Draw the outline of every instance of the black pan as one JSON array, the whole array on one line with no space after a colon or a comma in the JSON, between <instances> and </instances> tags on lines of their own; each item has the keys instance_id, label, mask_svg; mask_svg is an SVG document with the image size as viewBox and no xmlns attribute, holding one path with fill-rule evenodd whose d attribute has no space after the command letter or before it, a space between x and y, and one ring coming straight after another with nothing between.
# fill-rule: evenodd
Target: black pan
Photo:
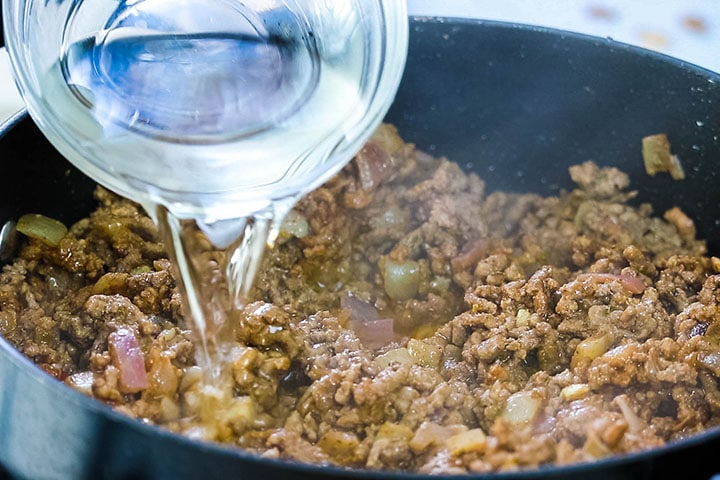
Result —
<instances>
[{"instance_id":1,"label":"black pan","mask_svg":"<svg viewBox=\"0 0 720 480\"><path fill-rule=\"evenodd\" d=\"M630 174L633 186L640 191L638 201L652 201L660 212L676 204L697 221L699 234L708 239L711 251L720 252L720 76L685 63L607 40L550 30L506 24L448 19L413 19L408 67L398 97L388 116L405 137L431 153L445 155L480 173L490 188L553 194L570 185L566 167L590 159L602 165L617 165ZM345 470L265 460L216 445L201 444L127 418L53 380L0 339L0 462L10 473L26 478L109 479L200 479L421 478L417 476ZM1 164L0 222L31 210L71 222L90 212L92 183L66 163L44 139L28 117L18 116L0 128L0 160ZM582 465L492 476L496 479L519 478L604 479L709 478L720 469L720 431L713 431L652 451ZM687 179L677 183L664 176L648 177L643 170L639 141L644 135L665 132L686 169Z\"/></svg>"}]
</instances>

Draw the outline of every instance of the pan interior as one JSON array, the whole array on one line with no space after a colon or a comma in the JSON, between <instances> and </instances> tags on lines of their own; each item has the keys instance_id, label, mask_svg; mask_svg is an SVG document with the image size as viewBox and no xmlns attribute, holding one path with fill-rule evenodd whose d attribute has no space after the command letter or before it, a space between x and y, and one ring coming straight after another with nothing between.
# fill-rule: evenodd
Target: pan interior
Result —
<instances>
[{"instance_id":1,"label":"pan interior","mask_svg":"<svg viewBox=\"0 0 720 480\"><path fill-rule=\"evenodd\" d=\"M402 135L433 155L443 155L480 174L491 190L530 191L550 195L571 187L566 168L590 159L601 165L616 166L630 174L632 188L639 190L637 202L651 202L658 213L677 205L696 221L699 238L707 238L711 252L720 252L720 212L716 194L720 155L720 78L716 75L661 56L604 40L557 32L492 23L420 19L413 21L408 65L400 92L386 120L397 125ZM0 141L6 186L0 191L0 220L15 218L28 211L39 211L69 224L88 214L94 205L91 194L94 185L63 160L43 138L28 119L7 127ZM639 139L654 133L666 133L688 176L680 183L664 176L648 177L643 168ZM163 441L177 468L196 469L204 460L177 458L178 444L163 435L152 435L136 437L139 443ZM207 456L229 470L234 463L255 461L210 446ZM619 463L656 456L655 452L607 462L609 469ZM339 471L309 468L306 475L345 475ZM582 466L545 472L582 475ZM117 420L117 430L141 428L123 420Z\"/></svg>"}]
</instances>

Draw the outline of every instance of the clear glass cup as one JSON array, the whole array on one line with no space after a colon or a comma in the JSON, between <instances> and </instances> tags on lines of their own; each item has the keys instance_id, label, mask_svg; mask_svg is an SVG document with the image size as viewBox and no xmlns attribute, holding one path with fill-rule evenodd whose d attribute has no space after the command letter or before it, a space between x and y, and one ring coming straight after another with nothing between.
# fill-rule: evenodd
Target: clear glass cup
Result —
<instances>
[{"instance_id":1,"label":"clear glass cup","mask_svg":"<svg viewBox=\"0 0 720 480\"><path fill-rule=\"evenodd\" d=\"M266 244L274 239L283 217L300 197L340 170L375 130L389 108L400 81L407 51L408 19L404 0L3 0L5 38L15 78L31 117L55 147L72 163L103 186L142 204L159 225L171 257L175 260L191 321L205 346L199 360L209 368L228 315L243 304ZM196 260L192 231L199 227L216 247L227 250L224 281L228 288L221 294L216 273Z\"/></svg>"},{"instance_id":2,"label":"clear glass cup","mask_svg":"<svg viewBox=\"0 0 720 480\"><path fill-rule=\"evenodd\" d=\"M178 218L201 218L208 224L224 219L244 217L267 208L271 200L293 199L315 187L339 170L369 137L389 107L403 72L407 43L407 14L405 0L56 0L3 0L6 42L16 80L31 117L60 152L89 176L116 192L147 205L163 204Z\"/></svg>"}]
</instances>

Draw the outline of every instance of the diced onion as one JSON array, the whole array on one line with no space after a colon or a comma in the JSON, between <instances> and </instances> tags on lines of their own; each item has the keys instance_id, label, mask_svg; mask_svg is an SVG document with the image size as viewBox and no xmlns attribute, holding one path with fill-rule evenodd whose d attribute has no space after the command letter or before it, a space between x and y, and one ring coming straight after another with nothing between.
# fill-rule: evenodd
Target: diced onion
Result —
<instances>
[{"instance_id":1,"label":"diced onion","mask_svg":"<svg viewBox=\"0 0 720 480\"><path fill-rule=\"evenodd\" d=\"M580 281L589 281L595 283L599 283L617 281L629 292L633 294L640 294L644 292L645 286L642 279L630 275L606 273L585 273L578 275L577 280Z\"/></svg>"},{"instance_id":2,"label":"diced onion","mask_svg":"<svg viewBox=\"0 0 720 480\"><path fill-rule=\"evenodd\" d=\"M383 274L385 290L388 296L394 300L406 300L415 297L418 292L421 277L419 264L414 261L395 262L389 259L384 262Z\"/></svg>"},{"instance_id":3,"label":"diced onion","mask_svg":"<svg viewBox=\"0 0 720 480\"><path fill-rule=\"evenodd\" d=\"M177 390L179 382L178 376L174 367L169 357L161 354L151 355L152 363L148 376L149 392L158 397L174 395Z\"/></svg>"},{"instance_id":4,"label":"diced onion","mask_svg":"<svg viewBox=\"0 0 720 480\"><path fill-rule=\"evenodd\" d=\"M645 427L645 423L635 412L630 404L627 395L620 395L615 397L614 401L620 409L631 432L639 432Z\"/></svg>"},{"instance_id":5,"label":"diced onion","mask_svg":"<svg viewBox=\"0 0 720 480\"><path fill-rule=\"evenodd\" d=\"M375 361L379 367L386 368L394 363L397 363L406 365L410 365L414 364L414 360L406 347L394 349L389 351L376 357Z\"/></svg>"},{"instance_id":6,"label":"diced onion","mask_svg":"<svg viewBox=\"0 0 720 480\"><path fill-rule=\"evenodd\" d=\"M407 426L391 422L385 422L377 432L376 439L381 439L398 440L406 442L410 440L414 436L414 432Z\"/></svg>"},{"instance_id":7,"label":"diced onion","mask_svg":"<svg viewBox=\"0 0 720 480\"><path fill-rule=\"evenodd\" d=\"M712 352L710 353L699 353L697 356L697 362L717 376L720 376L720 352ZM717 339L713 335L709 335L708 332L713 333L709 327L705 335L706 339L711 343L716 343Z\"/></svg>"},{"instance_id":8,"label":"diced onion","mask_svg":"<svg viewBox=\"0 0 720 480\"><path fill-rule=\"evenodd\" d=\"M511 423L518 425L521 424L526 424L530 422L536 417L541 405L541 400L535 397L531 391L522 391L511 395L508 399L502 417Z\"/></svg>"},{"instance_id":9,"label":"diced onion","mask_svg":"<svg viewBox=\"0 0 720 480\"><path fill-rule=\"evenodd\" d=\"M529 325L529 323L531 315L529 311L525 309L519 309L516 315L516 326L520 327L524 327Z\"/></svg>"},{"instance_id":10,"label":"diced onion","mask_svg":"<svg viewBox=\"0 0 720 480\"><path fill-rule=\"evenodd\" d=\"M178 419L181 415L181 410L179 405L172 398L168 397L162 397L160 401L160 414L164 421L170 421Z\"/></svg>"},{"instance_id":11,"label":"diced onion","mask_svg":"<svg viewBox=\"0 0 720 480\"><path fill-rule=\"evenodd\" d=\"M128 328L121 328L110 334L108 339L109 345L109 350L113 364L117 367L120 373L119 383L120 389L123 393L135 393L143 390L148 387L148 383L147 374L145 370L145 362L144 355L132 330Z\"/></svg>"},{"instance_id":12,"label":"diced onion","mask_svg":"<svg viewBox=\"0 0 720 480\"><path fill-rule=\"evenodd\" d=\"M418 428L408 445L415 453L419 453L425 450L432 445L441 444L448 435L448 428L431 422L425 421Z\"/></svg>"},{"instance_id":13,"label":"diced onion","mask_svg":"<svg viewBox=\"0 0 720 480\"><path fill-rule=\"evenodd\" d=\"M583 340L577 345L571 361L571 367L575 368L583 364L588 363L594 359L606 353L611 345L612 340L609 335L601 335L603 336L591 337Z\"/></svg>"},{"instance_id":14,"label":"diced onion","mask_svg":"<svg viewBox=\"0 0 720 480\"><path fill-rule=\"evenodd\" d=\"M351 321L350 326L364 346L372 349L384 346L393 341L395 337L394 330L394 323L393 319L376 319L378 320L358 321Z\"/></svg>"},{"instance_id":15,"label":"diced onion","mask_svg":"<svg viewBox=\"0 0 720 480\"><path fill-rule=\"evenodd\" d=\"M351 294L348 294L341 297L341 308L349 312L350 320L350 327L355 333L365 347L372 348L377 348L388 344L395 338L394 329L394 320L387 318L381 319L377 310L371 303L361 300Z\"/></svg>"},{"instance_id":16,"label":"diced onion","mask_svg":"<svg viewBox=\"0 0 720 480\"><path fill-rule=\"evenodd\" d=\"M191 367L186 367L183 371L181 382L179 388L181 392L184 392L200 382L203 378L203 374L202 369L198 366L189 366Z\"/></svg>"},{"instance_id":17,"label":"diced onion","mask_svg":"<svg viewBox=\"0 0 720 480\"><path fill-rule=\"evenodd\" d=\"M359 441L355 433L336 430L333 429L324 434L318 442L318 446L338 463L342 465L351 465L361 460L359 452Z\"/></svg>"},{"instance_id":18,"label":"diced onion","mask_svg":"<svg viewBox=\"0 0 720 480\"><path fill-rule=\"evenodd\" d=\"M482 453L486 450L487 440L485 433L481 429L476 428L454 435L447 439L446 444L452 455L457 456L466 453L473 452Z\"/></svg>"},{"instance_id":19,"label":"diced onion","mask_svg":"<svg viewBox=\"0 0 720 480\"><path fill-rule=\"evenodd\" d=\"M561 398L566 401L571 401L580 399L586 396L590 391L589 384L573 384L563 388L560 393Z\"/></svg>"},{"instance_id":20,"label":"diced onion","mask_svg":"<svg viewBox=\"0 0 720 480\"><path fill-rule=\"evenodd\" d=\"M301 238L305 237L309 234L310 228L307 219L302 214L292 209L285 218L282 224L280 233L289 237L294 237Z\"/></svg>"},{"instance_id":21,"label":"diced onion","mask_svg":"<svg viewBox=\"0 0 720 480\"><path fill-rule=\"evenodd\" d=\"M17 231L31 238L37 239L50 246L57 246L62 238L67 234L67 227L61 222L40 214L26 214L19 218L16 227Z\"/></svg>"},{"instance_id":22,"label":"diced onion","mask_svg":"<svg viewBox=\"0 0 720 480\"><path fill-rule=\"evenodd\" d=\"M716 257L717 256L712 256L711 259L711 265L713 269L716 273L719 273L720 271L720 258Z\"/></svg>"},{"instance_id":23,"label":"diced onion","mask_svg":"<svg viewBox=\"0 0 720 480\"><path fill-rule=\"evenodd\" d=\"M132 269L130 272L133 275L138 275L146 273L149 273L153 271L152 267L148 265L141 265Z\"/></svg>"},{"instance_id":24,"label":"diced onion","mask_svg":"<svg viewBox=\"0 0 720 480\"><path fill-rule=\"evenodd\" d=\"M358 170L358 177L360 181L361 188L366 191L370 191L376 188L383 180L392 175L394 162L392 156L384 149L380 143L371 140L365 144L357 154L355 158L355 164Z\"/></svg>"},{"instance_id":25,"label":"diced onion","mask_svg":"<svg viewBox=\"0 0 720 480\"><path fill-rule=\"evenodd\" d=\"M361 322L379 319L379 314L376 308L370 303L362 300L349 293L341 297L341 308L349 313L351 321L359 321Z\"/></svg>"},{"instance_id":26,"label":"diced onion","mask_svg":"<svg viewBox=\"0 0 720 480\"><path fill-rule=\"evenodd\" d=\"M606 444L601 440L596 432L590 431L588 435L585 443L583 449L586 453L595 458L603 458L611 454L612 452Z\"/></svg>"},{"instance_id":27,"label":"diced onion","mask_svg":"<svg viewBox=\"0 0 720 480\"><path fill-rule=\"evenodd\" d=\"M65 381L65 383L74 389L86 395L92 395L92 387L94 380L94 375L92 371L82 371L69 376Z\"/></svg>"},{"instance_id":28,"label":"diced onion","mask_svg":"<svg viewBox=\"0 0 720 480\"><path fill-rule=\"evenodd\" d=\"M447 292L451 285L451 279L447 277L435 276L431 282L430 287L432 291L439 294L443 294Z\"/></svg>"},{"instance_id":29,"label":"diced onion","mask_svg":"<svg viewBox=\"0 0 720 480\"><path fill-rule=\"evenodd\" d=\"M671 145L665 133L658 134L647 136L642 139L642 154L645 168L648 175L653 176L660 172L668 172L674 180L681 180L685 178L685 173L679 158L671 153Z\"/></svg>"}]
</instances>

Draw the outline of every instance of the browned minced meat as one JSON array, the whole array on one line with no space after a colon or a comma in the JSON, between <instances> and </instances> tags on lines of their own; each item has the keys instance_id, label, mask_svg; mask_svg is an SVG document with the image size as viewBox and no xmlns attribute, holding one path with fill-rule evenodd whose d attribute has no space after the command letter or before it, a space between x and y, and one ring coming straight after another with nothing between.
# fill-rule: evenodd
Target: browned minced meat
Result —
<instances>
[{"instance_id":1,"label":"browned minced meat","mask_svg":"<svg viewBox=\"0 0 720 480\"><path fill-rule=\"evenodd\" d=\"M677 208L655 217L649 205L630 206L629 178L620 171L587 163L569 169L579 188L557 197L497 192L486 195L483 180L445 159L434 159L401 141L392 127L384 126L347 168L300 203L292 214L296 228L288 228L266 257L250 303L235 319L233 341L225 347L230 373L227 387L206 384L194 358L193 336L185 323L170 264L151 221L133 204L98 189L99 209L72 227L56 248L28 238L15 262L5 267L0 280L0 325L3 335L54 377L124 412L196 438L235 444L265 456L353 467L441 473L485 472L588 461L615 454L658 446L717 425L720 416L720 290L719 259L708 256L690 218ZM380 319L393 318L396 336L378 348L368 348L350 319L355 312L340 300L349 295ZM145 367L144 377L132 384L113 338L130 341L137 340Z\"/></svg>"}]
</instances>

